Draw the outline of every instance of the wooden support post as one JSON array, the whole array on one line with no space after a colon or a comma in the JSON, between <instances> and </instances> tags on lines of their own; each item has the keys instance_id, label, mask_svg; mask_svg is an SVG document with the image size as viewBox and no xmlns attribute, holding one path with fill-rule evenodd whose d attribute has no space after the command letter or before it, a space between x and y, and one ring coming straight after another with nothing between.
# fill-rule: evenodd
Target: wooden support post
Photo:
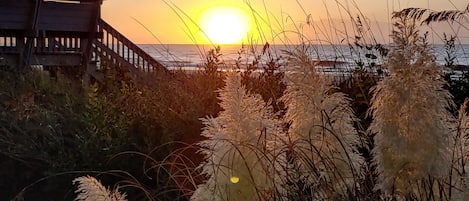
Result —
<instances>
[{"instance_id":1,"label":"wooden support post","mask_svg":"<svg viewBox=\"0 0 469 201\"><path fill-rule=\"evenodd\" d=\"M25 37L21 35L17 35L16 38L16 44L17 52L19 52L18 59L16 63L16 67L15 65L14 68L20 68L21 65L23 65L25 57L24 59L24 55L25 56L23 53L25 49L26 41L25 42Z\"/></svg>"},{"instance_id":2,"label":"wooden support post","mask_svg":"<svg viewBox=\"0 0 469 201\"><path fill-rule=\"evenodd\" d=\"M88 36L86 40L85 39L86 43L80 43L84 46L81 47L84 49L83 53L83 57L82 70L84 71L82 81L82 85L85 87L89 85L90 83L90 76L92 76L91 72L96 72L96 62L92 62L91 60L93 47L93 43L97 41L96 38L96 34L98 31L98 21L100 21L101 17L100 15L102 0L97 0L94 5L93 13L89 24L89 29Z\"/></svg>"},{"instance_id":3,"label":"wooden support post","mask_svg":"<svg viewBox=\"0 0 469 201\"><path fill-rule=\"evenodd\" d=\"M37 26L41 5L42 0L35 0L35 4L34 9L32 13L29 30L26 31L28 31L26 41L25 47L23 51L21 51L23 55L24 62L23 63L24 68L29 68L31 63L31 59L33 51L33 47L34 39L37 38L38 34Z\"/></svg>"}]
</instances>

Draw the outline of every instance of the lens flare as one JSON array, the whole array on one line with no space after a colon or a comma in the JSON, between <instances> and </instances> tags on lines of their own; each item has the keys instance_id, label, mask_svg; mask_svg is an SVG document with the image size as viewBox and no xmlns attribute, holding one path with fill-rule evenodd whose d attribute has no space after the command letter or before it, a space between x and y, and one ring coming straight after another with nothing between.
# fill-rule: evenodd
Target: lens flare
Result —
<instances>
[{"instance_id":1,"label":"lens flare","mask_svg":"<svg viewBox=\"0 0 469 201\"><path fill-rule=\"evenodd\" d=\"M230 179L231 183L235 184L239 182L239 177L233 176L232 175Z\"/></svg>"}]
</instances>

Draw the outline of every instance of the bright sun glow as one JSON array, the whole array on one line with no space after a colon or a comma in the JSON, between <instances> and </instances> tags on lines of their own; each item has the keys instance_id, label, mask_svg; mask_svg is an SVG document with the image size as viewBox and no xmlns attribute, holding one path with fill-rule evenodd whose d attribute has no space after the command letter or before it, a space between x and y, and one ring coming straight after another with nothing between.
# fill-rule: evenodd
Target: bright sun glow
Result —
<instances>
[{"instance_id":1,"label":"bright sun glow","mask_svg":"<svg viewBox=\"0 0 469 201\"><path fill-rule=\"evenodd\" d=\"M228 44L241 43L243 39L245 39L251 27L249 18L246 13L241 10L234 7L216 7L205 10L201 15L199 21L200 28L203 30L203 38L209 37L207 41L216 44Z\"/></svg>"}]
</instances>

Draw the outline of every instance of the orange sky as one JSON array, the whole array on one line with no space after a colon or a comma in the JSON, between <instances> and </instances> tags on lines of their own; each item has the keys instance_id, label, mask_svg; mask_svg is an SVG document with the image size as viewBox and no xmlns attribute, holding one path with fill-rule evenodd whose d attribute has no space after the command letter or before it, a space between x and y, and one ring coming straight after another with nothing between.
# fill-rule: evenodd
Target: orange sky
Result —
<instances>
[{"instance_id":1,"label":"orange sky","mask_svg":"<svg viewBox=\"0 0 469 201\"><path fill-rule=\"evenodd\" d=\"M258 13L256 18L260 25L255 26L262 30L265 40L261 40L257 31L252 31L252 37L258 42L263 43L266 39L270 42L285 43L285 38L280 36L273 38L271 34L285 33L291 31L297 32L301 29L308 40L338 43L345 38L337 35L343 34L344 29L350 31L351 27L343 25L350 23L348 11L355 17L361 12L366 16L372 27L371 31L379 41L389 41L388 36L390 27L388 23L390 14L394 10L410 7L430 8L435 10L452 9L465 9L468 0L104 0L102 7L102 18L130 39L136 43L161 43L165 44L182 43L194 43L190 36L199 35L197 29L191 21L196 21L201 12L210 7L221 5L235 6L247 11L252 16L253 14L248 5ZM298 42L297 34L290 34L286 37L292 42ZM303 26L309 14L314 27ZM204 43L198 38L197 43ZM434 40L438 42L438 36ZM348 33L345 35L354 35Z\"/></svg>"}]
</instances>

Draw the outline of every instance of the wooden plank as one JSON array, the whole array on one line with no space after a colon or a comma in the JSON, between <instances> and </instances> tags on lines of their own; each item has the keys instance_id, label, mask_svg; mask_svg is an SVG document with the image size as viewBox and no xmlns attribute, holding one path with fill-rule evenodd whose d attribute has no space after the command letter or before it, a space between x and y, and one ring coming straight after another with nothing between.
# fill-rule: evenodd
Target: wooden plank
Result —
<instances>
[{"instance_id":1,"label":"wooden plank","mask_svg":"<svg viewBox=\"0 0 469 201\"><path fill-rule=\"evenodd\" d=\"M38 28L40 30L62 31L81 32L89 32L89 24L94 10L92 4L71 4L52 2L45 2L41 7L41 13L39 17Z\"/></svg>"},{"instance_id":2,"label":"wooden plank","mask_svg":"<svg viewBox=\"0 0 469 201\"><path fill-rule=\"evenodd\" d=\"M92 15L93 9L91 6L81 7L83 6L78 5L75 7L68 7L70 6L59 7L53 6L55 7L41 7L41 16L48 16L73 17L88 17Z\"/></svg>"},{"instance_id":3,"label":"wooden plank","mask_svg":"<svg viewBox=\"0 0 469 201\"><path fill-rule=\"evenodd\" d=\"M66 15L68 15L67 14L75 16L78 14L86 15L90 15L93 10L94 5L92 4L69 4L65 3L49 2L44 2L41 6L41 11L44 11L43 14L59 12L66 11L62 13Z\"/></svg>"},{"instance_id":4,"label":"wooden plank","mask_svg":"<svg viewBox=\"0 0 469 201\"><path fill-rule=\"evenodd\" d=\"M50 31L54 31L71 32L89 32L89 27L84 25L74 24L39 24L38 30Z\"/></svg>"},{"instance_id":5,"label":"wooden plank","mask_svg":"<svg viewBox=\"0 0 469 201\"><path fill-rule=\"evenodd\" d=\"M23 29L27 28L29 20L30 13L31 13L33 8L33 4L29 1L21 0L16 1L14 0L2 0L2 3L0 3L0 29Z\"/></svg>"},{"instance_id":6,"label":"wooden plank","mask_svg":"<svg viewBox=\"0 0 469 201\"><path fill-rule=\"evenodd\" d=\"M4 54L18 53L19 52L17 47L1 46L0 47L0 54L1 52L0 56Z\"/></svg>"},{"instance_id":7,"label":"wooden plank","mask_svg":"<svg viewBox=\"0 0 469 201\"><path fill-rule=\"evenodd\" d=\"M34 2L31 0L2 0L2 4L1 2L0 7L10 7L14 6L17 7L34 5Z\"/></svg>"},{"instance_id":8,"label":"wooden plank","mask_svg":"<svg viewBox=\"0 0 469 201\"><path fill-rule=\"evenodd\" d=\"M74 3L70 3L50 2L42 2L38 24L38 30L69 31L88 32L89 24L93 15L95 3L82 3L78 4ZM34 1L28 0L3 0L0 4L0 29L27 29L30 22L30 15L34 6ZM63 24L65 29L61 29ZM88 2L97 2L95 1L85 1Z\"/></svg>"},{"instance_id":9,"label":"wooden plank","mask_svg":"<svg viewBox=\"0 0 469 201\"><path fill-rule=\"evenodd\" d=\"M79 38L87 38L89 33L87 32L89 31L83 32L79 32L61 31L53 31L47 30L49 31L45 31L45 35L48 37L62 37ZM101 32L99 33L95 33L95 37L97 38L101 38L103 37L103 33ZM1 36L1 32L0 34Z\"/></svg>"},{"instance_id":10,"label":"wooden plank","mask_svg":"<svg viewBox=\"0 0 469 201\"><path fill-rule=\"evenodd\" d=\"M18 15L19 16L24 15L28 15L31 10L31 7L20 7L22 8L14 7L0 7L0 11L3 17L4 16ZM12 20L11 18L9 19L1 19L4 20Z\"/></svg>"}]
</instances>

